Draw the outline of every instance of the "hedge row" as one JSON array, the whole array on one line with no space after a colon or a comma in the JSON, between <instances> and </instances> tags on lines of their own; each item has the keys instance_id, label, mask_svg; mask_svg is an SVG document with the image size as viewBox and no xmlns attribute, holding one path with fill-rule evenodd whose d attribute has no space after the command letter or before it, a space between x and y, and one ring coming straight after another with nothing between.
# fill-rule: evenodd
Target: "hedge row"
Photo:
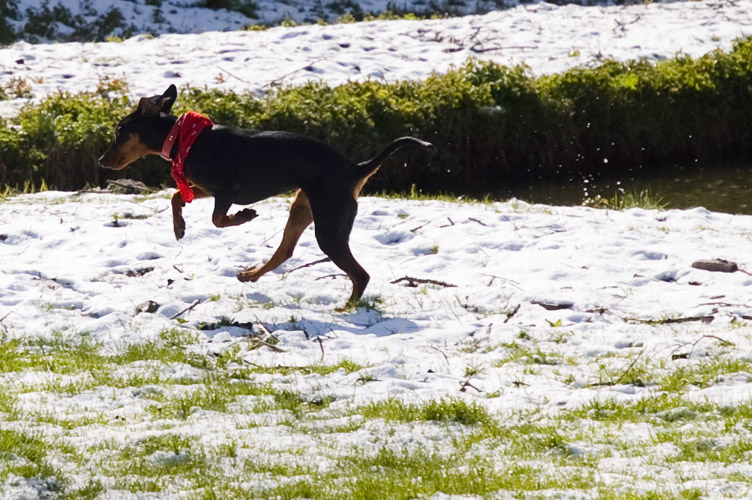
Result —
<instances>
[{"instance_id":1,"label":"hedge row","mask_svg":"<svg viewBox=\"0 0 752 500\"><path fill-rule=\"evenodd\" d=\"M696 59L683 55L653 65L645 61L605 62L597 67L574 69L558 74L534 78L524 66L509 67L473 60L446 74L432 76L424 81L350 83L333 88L321 83L278 89L265 97L183 88L175 112L193 108L209 115L217 123L260 129L277 129L301 132L327 141L358 162L367 158L395 137L410 134L434 142L439 152L430 158L421 152L402 152L368 183L371 191L407 191L413 186L426 192L492 193L519 182L527 183L581 175L617 174L703 160L738 157L752 153L752 38L737 40L729 52L717 51ZM73 95L63 93L52 95L39 105L26 107L14 121L0 121L0 182L14 187L30 182L68 190L105 182L106 173L96 167L96 160L111 139L115 124L134 107L121 82L104 82L96 92ZM128 169L127 175L153 185L170 184L169 170L163 161L152 157Z\"/></svg>"}]
</instances>

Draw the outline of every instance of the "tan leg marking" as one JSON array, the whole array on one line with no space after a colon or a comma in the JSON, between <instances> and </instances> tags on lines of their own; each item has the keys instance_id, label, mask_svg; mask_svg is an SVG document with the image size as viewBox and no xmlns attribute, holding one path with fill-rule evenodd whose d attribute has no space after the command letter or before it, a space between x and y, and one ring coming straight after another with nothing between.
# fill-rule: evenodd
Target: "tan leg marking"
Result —
<instances>
[{"instance_id":1,"label":"tan leg marking","mask_svg":"<svg viewBox=\"0 0 752 500\"><path fill-rule=\"evenodd\" d=\"M313 221L313 217L309 201L306 195L302 191L298 191L290 209L290 214L284 230L282 241L270 260L261 266L241 271L237 276L240 281L250 281L255 282L264 274L276 268L292 256L295 247L300 237L304 231Z\"/></svg>"}]
</instances>

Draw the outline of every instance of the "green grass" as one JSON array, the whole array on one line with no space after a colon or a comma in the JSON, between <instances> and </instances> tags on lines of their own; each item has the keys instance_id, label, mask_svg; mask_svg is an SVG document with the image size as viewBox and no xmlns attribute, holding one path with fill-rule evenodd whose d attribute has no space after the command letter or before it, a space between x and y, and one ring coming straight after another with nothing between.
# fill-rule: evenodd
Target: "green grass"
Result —
<instances>
[{"instance_id":1,"label":"green grass","mask_svg":"<svg viewBox=\"0 0 752 500\"><path fill-rule=\"evenodd\" d=\"M598 195L593 198L589 198L584 200L583 204L597 208L606 208L616 210L624 210L632 208L652 209L659 210L664 209L669 205L663 201L662 196L653 194L650 190L642 190L637 192L633 191L624 192L622 191L616 191L613 197L609 198Z\"/></svg>"},{"instance_id":2,"label":"green grass","mask_svg":"<svg viewBox=\"0 0 752 500\"><path fill-rule=\"evenodd\" d=\"M252 341L236 343L215 354L208 353L194 330L181 326L137 342L103 346L86 334L56 334L18 338L0 337L0 486L17 488L30 487L51 498L93 498L110 493L164 496L185 491L186 498L403 499L430 497L438 493L482 497L550 498L551 491L598 499L700 498L706 491L685 480L689 463L693 479L749 484L749 479L733 467L747 462L752 450L752 403L724 404L686 397L694 391L722 384L727 377L752 373L751 360L735 355L732 344L715 341L705 357L651 359L634 350L581 359L565 359L556 352L570 340L560 327L519 332L504 344L466 343L443 347L448 357L481 355L500 360L498 366L479 362L462 367L467 377L486 377L500 369L519 374L521 387L537 379L571 385L588 373L590 381L605 380L608 384L592 384L593 398L577 406L554 411L537 408L505 410L507 388L495 395L469 391L452 397L414 398L389 397L356 404L343 390L329 391L344 376L353 380L352 393L367 395L378 380L377 368L347 359L296 366L260 365L243 361ZM609 388L619 385L644 392L637 397L615 398Z\"/></svg>"}]
</instances>

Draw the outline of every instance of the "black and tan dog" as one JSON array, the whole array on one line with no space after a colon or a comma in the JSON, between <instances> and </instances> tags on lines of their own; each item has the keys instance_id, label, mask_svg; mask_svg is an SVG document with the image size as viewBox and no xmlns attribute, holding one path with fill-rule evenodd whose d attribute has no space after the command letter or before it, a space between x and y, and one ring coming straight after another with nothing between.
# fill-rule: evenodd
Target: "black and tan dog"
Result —
<instances>
[{"instance_id":1,"label":"black and tan dog","mask_svg":"<svg viewBox=\"0 0 752 500\"><path fill-rule=\"evenodd\" d=\"M290 258L302 232L313 222L317 241L321 249L352 281L353 289L347 306L355 305L371 278L352 256L349 246L349 237L357 210L357 197L364 184L386 158L402 146L416 146L429 150L435 149L430 143L411 137L397 138L372 159L358 164L347 159L327 144L299 134L276 131L262 132L214 125L199 134L185 159L184 174L197 198L211 196L215 198L212 220L217 227L236 226L256 218L256 211L246 208L234 214L226 214L232 204L247 205L281 193L297 190L280 245L269 261L260 266L241 271L237 276L240 281L255 281ZM118 124L113 145L98 159L101 167L119 170L147 154L160 154L166 139L177 119L169 113L177 97L176 87L172 84L163 95L141 99L137 109ZM178 190L172 198L173 221L175 236L180 240L185 234L185 222L181 214L186 201ZM168 152L168 159L173 159L179 145L175 144Z\"/></svg>"}]
</instances>

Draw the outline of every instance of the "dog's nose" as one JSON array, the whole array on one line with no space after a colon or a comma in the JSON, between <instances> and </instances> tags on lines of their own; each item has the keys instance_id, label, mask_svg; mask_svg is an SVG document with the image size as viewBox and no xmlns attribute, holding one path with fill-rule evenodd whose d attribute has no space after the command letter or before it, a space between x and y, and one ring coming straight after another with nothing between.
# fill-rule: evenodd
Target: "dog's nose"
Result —
<instances>
[{"instance_id":1,"label":"dog's nose","mask_svg":"<svg viewBox=\"0 0 752 500\"><path fill-rule=\"evenodd\" d=\"M104 162L104 156L106 155L102 155L98 160L98 164L100 168L105 168L105 169L109 168Z\"/></svg>"}]
</instances>

